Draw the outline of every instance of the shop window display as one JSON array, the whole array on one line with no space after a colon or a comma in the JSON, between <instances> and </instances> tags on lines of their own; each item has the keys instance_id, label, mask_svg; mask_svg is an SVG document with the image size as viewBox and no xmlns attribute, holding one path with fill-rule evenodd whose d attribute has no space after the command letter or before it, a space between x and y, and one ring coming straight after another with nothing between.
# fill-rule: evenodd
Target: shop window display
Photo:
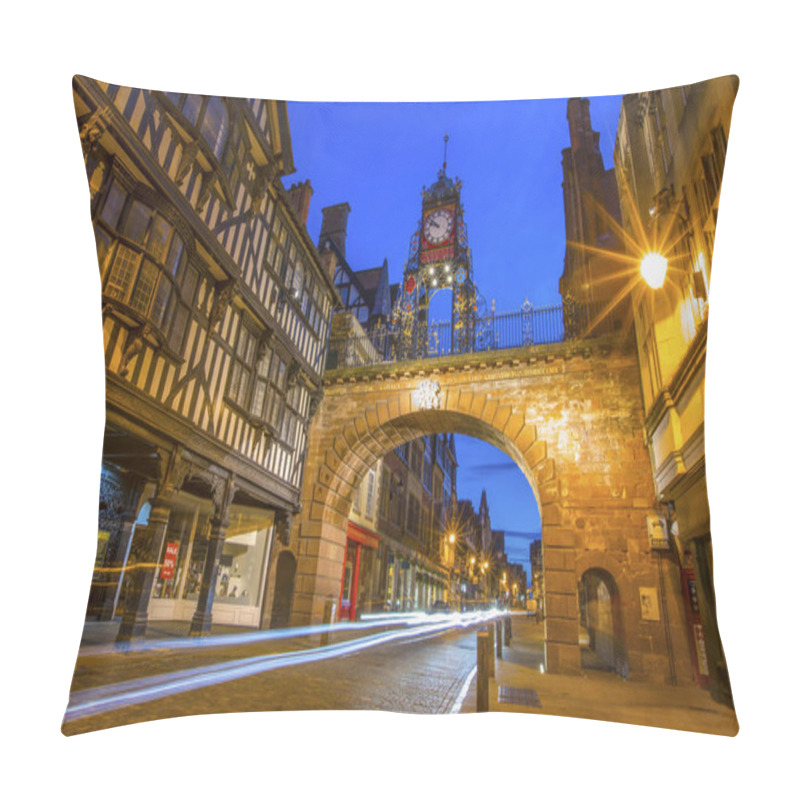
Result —
<instances>
[{"instance_id":1,"label":"shop window display","mask_svg":"<svg viewBox=\"0 0 800 800\"><path fill-rule=\"evenodd\" d=\"M269 530L261 528L242 532L227 536L222 553L215 592L215 602L243 605L253 605L258 603L261 588L262 568Z\"/></svg>"}]
</instances>

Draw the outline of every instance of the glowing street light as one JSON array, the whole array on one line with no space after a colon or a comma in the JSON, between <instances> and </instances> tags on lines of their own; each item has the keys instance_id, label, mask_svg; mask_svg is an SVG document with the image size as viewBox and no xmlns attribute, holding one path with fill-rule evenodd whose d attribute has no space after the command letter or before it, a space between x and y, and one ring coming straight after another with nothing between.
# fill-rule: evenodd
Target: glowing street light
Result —
<instances>
[{"instance_id":1,"label":"glowing street light","mask_svg":"<svg viewBox=\"0 0 800 800\"><path fill-rule=\"evenodd\" d=\"M642 259L640 263L640 271L642 276L649 286L654 289L660 289L664 282L667 270L668 263L666 258L659 253L653 252L648 252Z\"/></svg>"}]
</instances>

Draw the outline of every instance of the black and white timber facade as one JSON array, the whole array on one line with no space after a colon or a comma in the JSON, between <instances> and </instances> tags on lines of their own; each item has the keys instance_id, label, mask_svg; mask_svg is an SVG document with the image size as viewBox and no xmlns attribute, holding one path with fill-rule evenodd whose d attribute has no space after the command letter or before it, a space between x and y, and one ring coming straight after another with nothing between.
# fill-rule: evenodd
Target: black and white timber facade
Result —
<instances>
[{"instance_id":1,"label":"black and white timber facade","mask_svg":"<svg viewBox=\"0 0 800 800\"><path fill-rule=\"evenodd\" d=\"M97 561L88 614L91 619L121 618L120 639L142 635L148 619L186 620L193 634L205 633L215 623L263 627L285 624L290 610L294 570L289 539L292 515L298 512L309 422L319 404L331 312L339 297L300 216L279 180L294 171L285 103L157 92L116 86L77 76L72 83L88 179L101 278L106 377L106 412Z\"/></svg>"}]
</instances>

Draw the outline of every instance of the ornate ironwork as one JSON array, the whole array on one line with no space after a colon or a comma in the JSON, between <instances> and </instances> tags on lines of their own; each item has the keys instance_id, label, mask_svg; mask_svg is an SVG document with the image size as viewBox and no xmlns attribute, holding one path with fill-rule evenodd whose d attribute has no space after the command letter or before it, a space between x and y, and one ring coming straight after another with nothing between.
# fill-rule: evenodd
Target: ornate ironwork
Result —
<instances>
[{"instance_id":1,"label":"ornate ironwork","mask_svg":"<svg viewBox=\"0 0 800 800\"><path fill-rule=\"evenodd\" d=\"M602 317L602 309L577 303L570 298L565 298L564 306L535 308L527 300L518 312L497 315L493 310L472 318L469 324L455 331L451 322L415 326L401 316L396 316L393 324L360 337L332 338L329 344L328 369L402 362L414 360L546 345L586 338L595 338L616 333L614 319Z\"/></svg>"}]
</instances>

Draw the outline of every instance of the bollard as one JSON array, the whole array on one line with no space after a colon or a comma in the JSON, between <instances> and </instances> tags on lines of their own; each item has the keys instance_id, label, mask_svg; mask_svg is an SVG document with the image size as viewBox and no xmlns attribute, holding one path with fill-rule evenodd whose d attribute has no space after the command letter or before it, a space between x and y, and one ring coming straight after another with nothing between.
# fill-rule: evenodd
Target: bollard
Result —
<instances>
[{"instance_id":1,"label":"bollard","mask_svg":"<svg viewBox=\"0 0 800 800\"><path fill-rule=\"evenodd\" d=\"M489 711L489 666L492 661L492 653L489 633L484 631L477 632L477 700L476 711L479 713Z\"/></svg>"},{"instance_id":2,"label":"bollard","mask_svg":"<svg viewBox=\"0 0 800 800\"><path fill-rule=\"evenodd\" d=\"M329 625L332 630L333 623L334 625L336 606L336 602L332 600L326 600L323 612L323 625ZM331 635L331 630L329 629L321 635L320 646L326 646L330 643Z\"/></svg>"},{"instance_id":3,"label":"bollard","mask_svg":"<svg viewBox=\"0 0 800 800\"><path fill-rule=\"evenodd\" d=\"M495 647L495 624L490 623L485 627L489 637L490 646L489 644L489 667L488 671L489 677L494 678L495 676L495 661L494 657Z\"/></svg>"},{"instance_id":4,"label":"bollard","mask_svg":"<svg viewBox=\"0 0 800 800\"><path fill-rule=\"evenodd\" d=\"M510 645L512 638L512 628L511 617L508 613L505 618L505 626L504 624L505 632L505 643L507 646Z\"/></svg>"},{"instance_id":5,"label":"bollard","mask_svg":"<svg viewBox=\"0 0 800 800\"><path fill-rule=\"evenodd\" d=\"M503 620L499 617L495 622L496 651L497 658L502 660L503 654Z\"/></svg>"}]
</instances>

